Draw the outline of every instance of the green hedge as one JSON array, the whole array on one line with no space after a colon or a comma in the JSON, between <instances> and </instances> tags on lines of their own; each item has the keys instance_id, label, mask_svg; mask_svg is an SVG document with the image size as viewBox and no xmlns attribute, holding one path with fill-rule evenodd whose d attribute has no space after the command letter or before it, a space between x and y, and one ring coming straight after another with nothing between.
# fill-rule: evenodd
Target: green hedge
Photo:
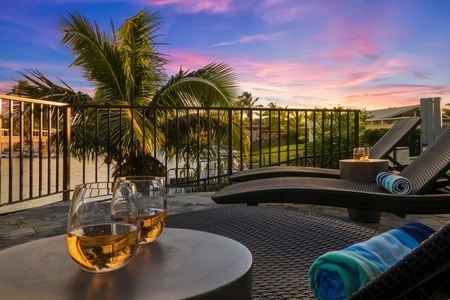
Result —
<instances>
[{"instance_id":1,"label":"green hedge","mask_svg":"<svg viewBox=\"0 0 450 300\"><path fill-rule=\"evenodd\" d=\"M389 128L381 128L379 129L365 129L360 136L360 146L370 146L376 143L386 132ZM416 128L412 133L399 144L400 147L404 146L408 146L410 151L410 156L416 156L420 154L420 128Z\"/></svg>"}]
</instances>

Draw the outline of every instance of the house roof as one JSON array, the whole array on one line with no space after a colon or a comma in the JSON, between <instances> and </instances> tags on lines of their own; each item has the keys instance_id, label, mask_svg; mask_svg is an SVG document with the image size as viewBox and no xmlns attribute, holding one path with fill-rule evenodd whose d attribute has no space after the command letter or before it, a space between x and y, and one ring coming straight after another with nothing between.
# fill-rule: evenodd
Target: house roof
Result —
<instances>
[{"instance_id":1,"label":"house roof","mask_svg":"<svg viewBox=\"0 0 450 300\"><path fill-rule=\"evenodd\" d=\"M420 112L420 105L413 105L409 106L397 107L377 110L368 111L369 116L368 120L373 121L385 120L400 119L402 118L414 116L415 114Z\"/></svg>"}]
</instances>

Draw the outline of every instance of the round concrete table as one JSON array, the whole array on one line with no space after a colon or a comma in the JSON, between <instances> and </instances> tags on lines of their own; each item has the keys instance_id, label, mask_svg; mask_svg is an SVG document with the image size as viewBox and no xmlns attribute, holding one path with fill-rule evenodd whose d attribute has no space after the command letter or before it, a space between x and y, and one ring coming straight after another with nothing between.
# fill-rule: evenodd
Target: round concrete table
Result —
<instances>
[{"instance_id":1,"label":"round concrete table","mask_svg":"<svg viewBox=\"0 0 450 300\"><path fill-rule=\"evenodd\" d=\"M340 175L341 179L345 179L354 181L365 182L374 182L377 174L381 172L387 172L389 167L388 160L384 159L371 159L364 161L356 161L353 159L344 159L339 161L340 171ZM379 223L381 216L381 212L377 211L364 210L360 209L347 208L348 213L350 219L357 222L374 223Z\"/></svg>"},{"instance_id":2,"label":"round concrete table","mask_svg":"<svg viewBox=\"0 0 450 300\"><path fill-rule=\"evenodd\" d=\"M116 271L95 274L83 271L75 263L67 252L65 235L42 239L17 246L0 251L0 299L37 299L42 300L61 299L106 299L110 300L122 299L251 299L252 281L252 256L248 249L238 242L225 237L200 231L166 228L157 240L149 244L140 245L134 257L126 266Z\"/></svg>"}]
</instances>

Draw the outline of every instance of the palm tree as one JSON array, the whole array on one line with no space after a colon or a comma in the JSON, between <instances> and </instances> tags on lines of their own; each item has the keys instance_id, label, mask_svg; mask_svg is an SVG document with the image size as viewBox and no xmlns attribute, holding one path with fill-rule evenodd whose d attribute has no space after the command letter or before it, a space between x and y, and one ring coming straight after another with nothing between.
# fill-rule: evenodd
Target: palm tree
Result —
<instances>
[{"instance_id":1,"label":"palm tree","mask_svg":"<svg viewBox=\"0 0 450 300\"><path fill-rule=\"evenodd\" d=\"M13 92L24 96L71 103L108 104L127 106L195 106L199 107L220 106L233 106L235 101L236 78L232 69L223 63L212 63L196 71L186 71L181 69L176 75L169 77L164 68L169 62L166 56L157 51L160 45L155 40L158 36L160 14L151 10L144 10L127 20L117 31L111 21L111 32L102 32L96 22L92 24L88 18L72 10L65 15L59 15L57 29L63 33L61 44L69 47L75 59L69 67L77 67L82 71L82 75L95 86L95 93L92 98L83 93L74 91L63 82L64 86L57 85L37 71L28 71L29 75L21 73L31 84L20 84L14 87ZM166 148L181 137L171 137L159 126L163 118L170 122L170 116L164 116L130 108L106 110L86 110L82 116L78 111L74 113L71 151L76 157L100 155L105 156L105 161L115 163L114 177L123 173L161 175L161 165L152 154L156 148L164 144ZM95 139L86 139L86 135L95 132L99 132ZM109 135L110 132L121 134Z\"/></svg>"},{"instance_id":2,"label":"palm tree","mask_svg":"<svg viewBox=\"0 0 450 300\"><path fill-rule=\"evenodd\" d=\"M260 108L264 106L262 105L255 105L256 103L259 99L259 97L253 100L252 94L246 91L244 91L241 96L238 96L238 104L237 102L238 107L247 108ZM251 110L250 110L248 111L247 112L247 116L249 120L250 118Z\"/></svg>"},{"instance_id":3,"label":"palm tree","mask_svg":"<svg viewBox=\"0 0 450 300\"><path fill-rule=\"evenodd\" d=\"M253 115L253 108L261 108L264 106L260 104L256 105L256 103L259 99L259 96L255 99L253 99L252 94L246 91L244 91L241 96L238 96L238 102L235 104L239 107L244 108L248 108L250 109L245 111L247 118L248 119L244 119L244 124L248 124L253 123L254 118ZM247 130L244 129L243 132L248 134L241 137L247 139L242 143L246 144L250 143L251 137L251 132ZM256 111L257 119L261 120L261 111L258 111L257 113Z\"/></svg>"}]
</instances>

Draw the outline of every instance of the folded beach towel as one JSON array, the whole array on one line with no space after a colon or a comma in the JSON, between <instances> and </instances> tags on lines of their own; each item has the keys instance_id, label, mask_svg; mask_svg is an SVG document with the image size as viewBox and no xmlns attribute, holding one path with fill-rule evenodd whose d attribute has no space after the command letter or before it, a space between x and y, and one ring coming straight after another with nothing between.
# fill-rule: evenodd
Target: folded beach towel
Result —
<instances>
[{"instance_id":1,"label":"folded beach towel","mask_svg":"<svg viewBox=\"0 0 450 300\"><path fill-rule=\"evenodd\" d=\"M368 240L351 246L339 251L333 251L326 253L318 258L311 266L309 272L309 278L311 290L317 299L325 300L326 299L345 299L393 265L411 251L435 232L432 228L417 222L411 222L376 236Z\"/></svg>"},{"instance_id":2,"label":"folded beach towel","mask_svg":"<svg viewBox=\"0 0 450 300\"><path fill-rule=\"evenodd\" d=\"M386 172L381 172L377 174L376 179L377 184L385 189L389 192L393 194L405 195L410 194L412 190L410 181L406 178L399 175L394 174Z\"/></svg>"}]
</instances>

